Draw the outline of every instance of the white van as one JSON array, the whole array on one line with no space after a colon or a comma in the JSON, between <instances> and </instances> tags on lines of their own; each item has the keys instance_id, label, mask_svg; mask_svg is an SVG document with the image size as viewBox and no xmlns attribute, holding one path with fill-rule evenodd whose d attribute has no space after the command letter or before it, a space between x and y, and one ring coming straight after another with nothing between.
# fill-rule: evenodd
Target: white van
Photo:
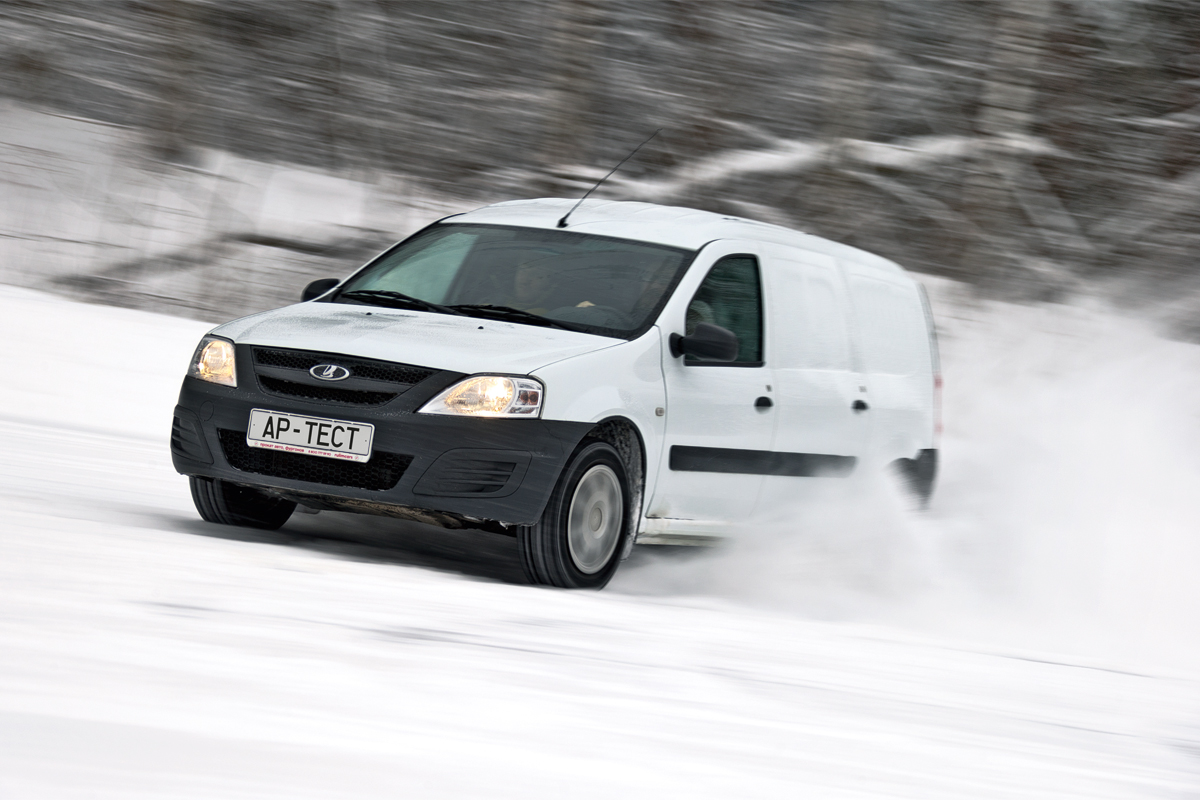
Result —
<instances>
[{"instance_id":1,"label":"white van","mask_svg":"<svg viewBox=\"0 0 1200 800\"><path fill-rule=\"evenodd\" d=\"M500 203L441 220L381 254L346 279L310 283L302 303L222 324L201 340L174 411L171 450L176 470L189 477L197 510L209 522L277 528L297 506L397 516L454 528L474 527L517 536L525 573L532 582L564 587L603 587L634 543L702 543L729 535L754 510L805 497L858 470L898 465L918 497L928 498L936 471L939 373L931 315L919 284L896 264L866 252L781 227L689 209L617 202L546 199Z\"/></svg>"}]
</instances>

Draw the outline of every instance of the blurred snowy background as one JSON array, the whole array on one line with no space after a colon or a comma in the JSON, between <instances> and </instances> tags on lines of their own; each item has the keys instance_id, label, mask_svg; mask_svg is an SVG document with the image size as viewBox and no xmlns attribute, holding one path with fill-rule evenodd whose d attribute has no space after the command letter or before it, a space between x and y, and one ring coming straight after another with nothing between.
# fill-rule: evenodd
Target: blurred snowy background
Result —
<instances>
[{"instance_id":1,"label":"blurred snowy background","mask_svg":"<svg viewBox=\"0 0 1200 800\"><path fill-rule=\"evenodd\" d=\"M913 797L1195 797L1200 781L1200 414L1200 270L1200 9L1194 0L201 0L2 0L0 17L0 284L0 360L0 799L35 797ZM346 274L379 249L441 216L506 198L580 194L652 131L664 131L599 191L600 196L687 205L784 224L876 251L921 274L935 305L946 380L942 478L930 512L915 513L887 483L755 520L738 543L707 551L637 548L605 593L548 593L521 586L511 539L324 512L269 534L202 524L168 458L170 410L188 354L210 324L294 301L309 279Z\"/></svg>"},{"instance_id":2,"label":"blurred snowy background","mask_svg":"<svg viewBox=\"0 0 1200 800\"><path fill-rule=\"evenodd\" d=\"M514 197L579 194L651 131L664 132L599 192L603 196L686 205L778 222L879 252L917 271L965 280L1001 297L1054 300L1095 292L1152 313L1182 336L1200 336L1200 278L1193 266L1200 224L1200 14L1192 0L736 0L718 3L665 0L292 0L9 0L0 9L0 280L123 305L223 319L289 301L308 278L345 273L379 248L446 213Z\"/></svg>"}]
</instances>

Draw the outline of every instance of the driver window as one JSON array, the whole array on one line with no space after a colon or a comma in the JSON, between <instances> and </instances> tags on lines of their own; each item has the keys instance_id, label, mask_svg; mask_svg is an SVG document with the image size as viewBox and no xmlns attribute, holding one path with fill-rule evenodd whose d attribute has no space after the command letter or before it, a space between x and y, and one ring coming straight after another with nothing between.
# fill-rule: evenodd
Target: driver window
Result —
<instances>
[{"instance_id":1,"label":"driver window","mask_svg":"<svg viewBox=\"0 0 1200 800\"><path fill-rule=\"evenodd\" d=\"M686 334L691 335L699 322L706 322L726 328L738 337L739 353L735 362L702 362L688 358L684 362L690 365L723 365L758 366L762 364L762 302L758 263L752 255L739 255L722 258L713 266L687 308L686 317Z\"/></svg>"}]
</instances>

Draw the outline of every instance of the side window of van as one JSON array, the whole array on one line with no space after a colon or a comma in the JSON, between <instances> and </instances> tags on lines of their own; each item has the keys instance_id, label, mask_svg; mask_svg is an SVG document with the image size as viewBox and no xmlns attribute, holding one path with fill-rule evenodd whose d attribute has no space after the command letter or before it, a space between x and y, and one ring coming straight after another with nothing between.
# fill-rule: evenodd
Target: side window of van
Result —
<instances>
[{"instance_id":1,"label":"side window of van","mask_svg":"<svg viewBox=\"0 0 1200 800\"><path fill-rule=\"evenodd\" d=\"M929 347L923 307L916 289L892 284L853 275L851 279L856 314L861 335L862 353L867 371L887 374L904 375L913 374L927 367Z\"/></svg>"},{"instance_id":2,"label":"side window of van","mask_svg":"<svg viewBox=\"0 0 1200 800\"><path fill-rule=\"evenodd\" d=\"M686 333L693 333L698 322L706 322L726 328L738 336L740 353L734 362L720 362L726 365L758 366L762 364L762 293L757 258L748 255L727 256L714 264L688 307L686 317ZM688 358L685 363L721 365L717 362L699 362Z\"/></svg>"},{"instance_id":3,"label":"side window of van","mask_svg":"<svg viewBox=\"0 0 1200 800\"><path fill-rule=\"evenodd\" d=\"M833 282L835 276L823 270L812 269L804 282L803 305L807 318L803 339L796 343L797 359L804 368L844 370L852 366L845 318Z\"/></svg>"}]
</instances>

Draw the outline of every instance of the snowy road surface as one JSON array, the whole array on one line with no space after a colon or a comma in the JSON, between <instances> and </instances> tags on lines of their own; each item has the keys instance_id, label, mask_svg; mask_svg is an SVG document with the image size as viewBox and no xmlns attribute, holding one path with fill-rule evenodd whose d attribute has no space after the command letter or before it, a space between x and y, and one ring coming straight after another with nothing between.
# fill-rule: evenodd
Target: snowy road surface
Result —
<instances>
[{"instance_id":1,"label":"snowy road surface","mask_svg":"<svg viewBox=\"0 0 1200 800\"><path fill-rule=\"evenodd\" d=\"M712 797L1101 798L1200 796L1198 523L1197 347L1160 342L1124 323L1116 331L1087 312L944 305L947 414L944 481L931 513L908 512L890 490L759 521L741 545L705 552L639 548L604 593L568 593L521 586L511 540L332 514L298 516L277 534L202 524L167 454L170 413L183 368L205 324L77 303L0 286L0 470L0 798Z\"/></svg>"}]
</instances>

